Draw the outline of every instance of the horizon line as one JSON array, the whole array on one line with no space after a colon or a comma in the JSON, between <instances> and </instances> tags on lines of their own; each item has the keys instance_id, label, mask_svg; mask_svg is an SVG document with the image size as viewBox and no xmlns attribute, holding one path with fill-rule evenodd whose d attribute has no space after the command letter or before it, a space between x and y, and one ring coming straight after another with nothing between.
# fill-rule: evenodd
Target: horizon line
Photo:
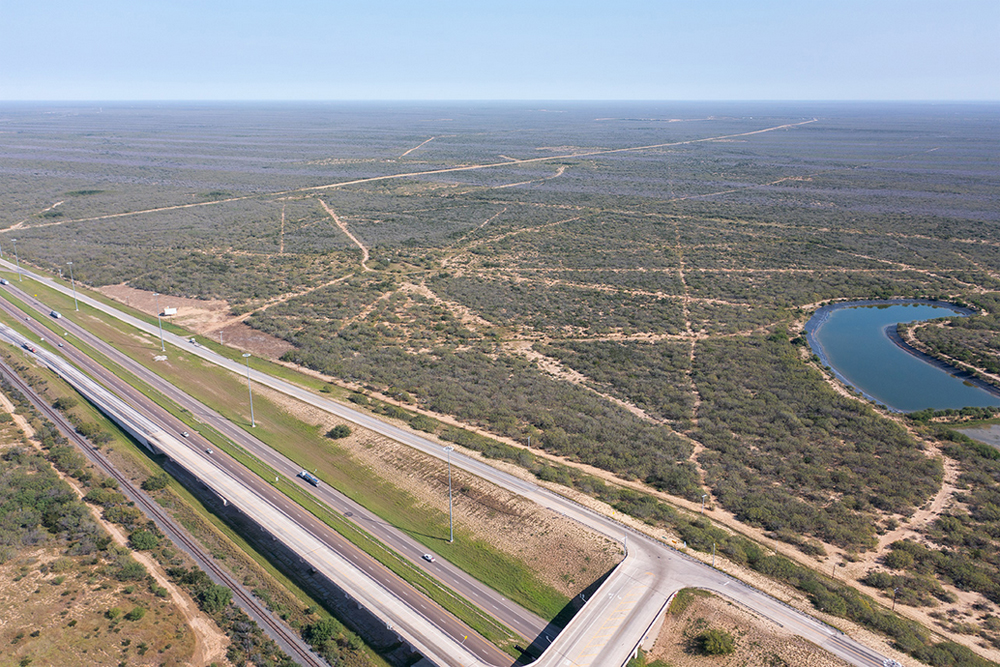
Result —
<instances>
[{"instance_id":1,"label":"horizon line","mask_svg":"<svg viewBox=\"0 0 1000 667\"><path fill-rule=\"evenodd\" d=\"M0 98L0 104L79 103L107 104L124 103L130 104L143 103L312 103L516 103L751 103L860 103L989 104L1000 103L1000 98L780 98L635 98L417 98L138 98L134 99L122 98L66 98L10 99Z\"/></svg>"}]
</instances>

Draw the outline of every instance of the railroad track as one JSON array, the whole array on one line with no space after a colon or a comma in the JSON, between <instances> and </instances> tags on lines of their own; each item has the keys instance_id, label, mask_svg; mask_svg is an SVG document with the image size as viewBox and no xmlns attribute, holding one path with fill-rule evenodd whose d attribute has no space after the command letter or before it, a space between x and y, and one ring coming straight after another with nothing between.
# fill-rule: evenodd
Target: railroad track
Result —
<instances>
[{"instance_id":1,"label":"railroad track","mask_svg":"<svg viewBox=\"0 0 1000 667\"><path fill-rule=\"evenodd\" d=\"M213 580L232 589L235 602L260 624L268 635L278 643L294 660L307 667L328 667L328 663L310 650L299 636L272 615L261 602L248 591L228 572L216 564L211 556L206 554L198 543L190 537L162 508L139 489L84 438L75 429L61 413L44 401L16 372L0 359L0 374L10 382L40 412L47 418L96 465L109 476L118 482L122 491L178 546L191 555Z\"/></svg>"}]
</instances>

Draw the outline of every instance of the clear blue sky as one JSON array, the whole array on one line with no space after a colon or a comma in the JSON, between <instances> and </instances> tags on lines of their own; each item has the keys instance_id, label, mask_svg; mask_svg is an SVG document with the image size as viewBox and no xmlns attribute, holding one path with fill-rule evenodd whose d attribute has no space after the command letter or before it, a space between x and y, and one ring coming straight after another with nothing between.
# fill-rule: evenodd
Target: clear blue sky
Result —
<instances>
[{"instance_id":1,"label":"clear blue sky","mask_svg":"<svg viewBox=\"0 0 1000 667\"><path fill-rule=\"evenodd\" d=\"M1000 0L529 0L45 0L0 0L0 100L358 100L491 99L769 99L1000 100Z\"/></svg>"}]
</instances>

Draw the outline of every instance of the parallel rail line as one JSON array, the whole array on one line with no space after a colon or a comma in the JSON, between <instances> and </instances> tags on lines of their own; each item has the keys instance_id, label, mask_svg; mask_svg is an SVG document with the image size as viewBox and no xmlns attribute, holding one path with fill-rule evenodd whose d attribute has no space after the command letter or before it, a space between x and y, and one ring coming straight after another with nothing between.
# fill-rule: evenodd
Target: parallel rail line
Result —
<instances>
[{"instance_id":1,"label":"parallel rail line","mask_svg":"<svg viewBox=\"0 0 1000 667\"><path fill-rule=\"evenodd\" d=\"M266 607L229 573L214 562L212 557L205 554L201 546L192 538L156 503L147 495L132 484L131 480L121 473L97 450L54 408L43 399L12 369L0 360L0 373L40 412L48 419L96 465L109 476L116 480L125 494L139 506L173 542L194 558L202 568L206 570L212 579L230 588L238 605L259 623L271 637L299 663L308 667L328 667L326 661L311 652L294 632L274 617Z\"/></svg>"}]
</instances>

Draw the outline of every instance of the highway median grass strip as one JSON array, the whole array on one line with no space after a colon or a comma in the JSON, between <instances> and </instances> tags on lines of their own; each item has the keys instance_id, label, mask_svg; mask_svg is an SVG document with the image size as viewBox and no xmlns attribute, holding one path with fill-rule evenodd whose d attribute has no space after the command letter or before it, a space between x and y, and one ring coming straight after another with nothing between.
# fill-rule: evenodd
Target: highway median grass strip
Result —
<instances>
[{"instance_id":1,"label":"highway median grass strip","mask_svg":"<svg viewBox=\"0 0 1000 667\"><path fill-rule=\"evenodd\" d=\"M445 534L447 517L439 512L417 511L413 498L382 480L343 451L332 447L312 426L306 425L263 397L255 396L254 407L258 423L252 434L290 459L298 461L320 459L321 477L335 488L432 549L510 599L548 620L556 618L570 599L539 581L530 568L503 555L483 541L461 540L451 544L426 536ZM249 404L244 385L237 376L179 348L171 347L172 365L158 364L136 349L134 337L99 319L99 335L107 342L176 385L238 425L249 428ZM95 329L93 322L76 322L91 330ZM231 401L220 403L221 396L232 397Z\"/></svg>"},{"instance_id":2,"label":"highway median grass strip","mask_svg":"<svg viewBox=\"0 0 1000 667\"><path fill-rule=\"evenodd\" d=\"M74 339L74 345L97 362L113 371L118 377L135 388L198 432L216 447L228 453L254 473L270 483L287 496L404 580L425 593L430 598L503 650L515 655L514 644L520 640L517 635L417 568L370 535L344 520L307 494L248 451L237 445L210 426L194 420L188 411L177 406L167 397L81 341ZM15 298L10 298L20 307L27 308ZM11 321L23 334L28 331ZM282 479L278 484L269 481L276 478ZM51 330L53 323L43 322Z\"/></svg>"},{"instance_id":3,"label":"highway median grass strip","mask_svg":"<svg viewBox=\"0 0 1000 667\"><path fill-rule=\"evenodd\" d=\"M287 607L290 595L302 603L304 608L321 609L321 601L313 598L273 565L264 554L247 541L177 481L171 478L168 484L174 500L160 494L153 499L170 512L179 523L193 535L199 535L198 540L215 559L226 563L226 569L236 576L240 572L228 562L227 554L251 559L279 586L287 592L282 594L284 602L273 603L274 585L267 584L272 594L265 596L264 589L254 588L254 594L266 602L271 610L289 620L304 616L299 609ZM124 457L145 476L162 470L161 462L156 460L150 452L136 442L88 401L82 401L69 411L91 417L112 436L106 448ZM74 388L45 366L37 365L30 368L28 373L20 373L29 383L42 381L46 393L62 397L80 395ZM389 665L374 650L369 648L368 657L374 664ZM10 363L19 349L11 346L0 352ZM223 550L206 544L206 532L212 532L211 541L223 543ZM0 314L0 320L11 323L6 314ZM175 500L180 500L181 508L175 505Z\"/></svg>"},{"instance_id":4,"label":"highway median grass strip","mask_svg":"<svg viewBox=\"0 0 1000 667\"><path fill-rule=\"evenodd\" d=\"M516 657L514 646L520 638L508 628L480 610L450 589L431 577L367 532L348 521L301 489L292 481L255 456L227 438L210 426L203 425L200 434L246 467L371 557L408 583L418 589L492 643Z\"/></svg>"}]
</instances>

